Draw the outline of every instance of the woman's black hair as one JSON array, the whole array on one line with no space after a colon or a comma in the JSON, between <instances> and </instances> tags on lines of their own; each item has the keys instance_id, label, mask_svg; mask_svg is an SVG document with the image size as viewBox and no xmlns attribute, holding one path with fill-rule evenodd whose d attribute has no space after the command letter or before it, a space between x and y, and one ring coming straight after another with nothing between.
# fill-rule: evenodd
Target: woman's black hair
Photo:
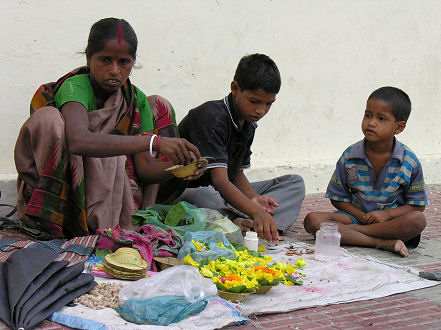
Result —
<instances>
[{"instance_id":1,"label":"woman's black hair","mask_svg":"<svg viewBox=\"0 0 441 330\"><path fill-rule=\"evenodd\" d=\"M136 33L128 22L123 19L120 19L111 17L102 19L93 24L91 28L86 49L85 51L88 58L92 57L97 52L103 49L107 41L114 39L123 40L129 44L129 53L135 61L138 43Z\"/></svg>"}]
</instances>

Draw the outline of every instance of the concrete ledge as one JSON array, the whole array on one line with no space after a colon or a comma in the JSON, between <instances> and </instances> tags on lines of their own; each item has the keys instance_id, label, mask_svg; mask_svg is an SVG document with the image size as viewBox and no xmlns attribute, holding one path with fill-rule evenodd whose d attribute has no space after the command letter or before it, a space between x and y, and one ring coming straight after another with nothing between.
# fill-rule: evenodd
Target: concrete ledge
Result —
<instances>
[{"instance_id":1,"label":"concrete ledge","mask_svg":"<svg viewBox=\"0 0 441 330\"><path fill-rule=\"evenodd\" d=\"M0 186L1 194L0 203L7 204L15 205L16 204L17 194L16 182L17 174L13 173L15 174L12 174L0 175Z\"/></svg>"},{"instance_id":2,"label":"concrete ledge","mask_svg":"<svg viewBox=\"0 0 441 330\"><path fill-rule=\"evenodd\" d=\"M304 180L306 188L306 194L324 193L328 184L330 178L335 168L335 161L322 161L312 164L306 164L298 166L279 166L275 167L268 165L254 167L246 171L247 176L250 181L257 181L269 179L288 174L298 174L302 176ZM15 204L16 200L16 173L12 173L0 175L1 203ZM433 158L420 159L423 167L425 180L426 184L437 184L441 183L441 159Z\"/></svg>"},{"instance_id":3,"label":"concrete ledge","mask_svg":"<svg viewBox=\"0 0 441 330\"><path fill-rule=\"evenodd\" d=\"M272 167L267 165L259 167L253 167L246 171L247 176L250 181L256 181L274 178L275 177L288 174L297 174L302 176L304 180L306 188L306 194L321 193L325 192L331 176L334 172L335 166L337 160L321 160L316 163L312 163L308 164L291 166L282 166ZM426 184L437 184L441 183L441 159L427 157L425 158L420 158L422 165Z\"/></svg>"}]
</instances>

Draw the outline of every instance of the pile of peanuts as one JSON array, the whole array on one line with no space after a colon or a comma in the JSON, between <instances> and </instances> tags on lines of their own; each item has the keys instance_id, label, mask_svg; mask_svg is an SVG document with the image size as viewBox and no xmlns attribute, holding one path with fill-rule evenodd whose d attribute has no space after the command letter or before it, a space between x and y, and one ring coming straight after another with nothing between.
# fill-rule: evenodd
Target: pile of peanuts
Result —
<instances>
[{"instance_id":1,"label":"pile of peanuts","mask_svg":"<svg viewBox=\"0 0 441 330\"><path fill-rule=\"evenodd\" d=\"M119 283L115 283L101 282L96 285L92 290L76 299L74 303L79 303L87 307L92 309L115 308L121 306L118 298L119 292L125 284Z\"/></svg>"}]
</instances>

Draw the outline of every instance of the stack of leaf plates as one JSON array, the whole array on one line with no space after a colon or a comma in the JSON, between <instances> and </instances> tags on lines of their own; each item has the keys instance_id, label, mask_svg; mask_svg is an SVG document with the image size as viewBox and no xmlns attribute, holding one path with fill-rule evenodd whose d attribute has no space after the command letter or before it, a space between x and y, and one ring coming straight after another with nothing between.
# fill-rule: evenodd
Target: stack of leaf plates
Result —
<instances>
[{"instance_id":1,"label":"stack of leaf plates","mask_svg":"<svg viewBox=\"0 0 441 330\"><path fill-rule=\"evenodd\" d=\"M122 279L134 280L145 277L148 265L147 262L142 259L138 251L132 248L119 248L116 252L106 255L103 266L103 271L117 278Z\"/></svg>"}]
</instances>

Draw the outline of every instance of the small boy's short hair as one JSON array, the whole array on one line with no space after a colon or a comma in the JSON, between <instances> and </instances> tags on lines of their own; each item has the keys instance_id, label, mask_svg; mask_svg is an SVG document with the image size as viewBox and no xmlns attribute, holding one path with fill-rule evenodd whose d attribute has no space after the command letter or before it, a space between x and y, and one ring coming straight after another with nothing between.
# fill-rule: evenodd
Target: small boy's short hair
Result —
<instances>
[{"instance_id":1,"label":"small boy's short hair","mask_svg":"<svg viewBox=\"0 0 441 330\"><path fill-rule=\"evenodd\" d=\"M276 94L280 91L281 82L280 73L274 61L264 54L253 54L242 57L235 72L234 79L238 84L242 91L245 90L249 90L254 91L260 88L264 90L266 93Z\"/></svg>"},{"instance_id":2,"label":"small boy's short hair","mask_svg":"<svg viewBox=\"0 0 441 330\"><path fill-rule=\"evenodd\" d=\"M400 89L393 87L388 86L386 87L382 87L376 90L370 95L368 99L378 99L390 104L393 108L392 112L394 116L396 121L402 121L407 122L411 111L411 102L409 96L405 92Z\"/></svg>"}]
</instances>

